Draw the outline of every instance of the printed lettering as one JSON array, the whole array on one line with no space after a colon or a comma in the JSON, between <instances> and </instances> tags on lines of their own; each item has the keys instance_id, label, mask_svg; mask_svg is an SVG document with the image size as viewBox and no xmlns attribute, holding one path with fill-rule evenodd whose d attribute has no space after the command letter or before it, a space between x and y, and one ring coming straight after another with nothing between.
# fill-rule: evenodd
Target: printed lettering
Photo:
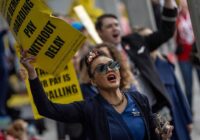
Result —
<instances>
[{"instance_id":1,"label":"printed lettering","mask_svg":"<svg viewBox=\"0 0 200 140\"><path fill-rule=\"evenodd\" d=\"M37 56L39 52L44 45L47 41L48 37L49 39L51 35L53 32L55 28L56 30L56 26L54 25L53 25L49 20L43 29L33 43L28 51L28 53L32 55Z\"/></svg>"},{"instance_id":2,"label":"printed lettering","mask_svg":"<svg viewBox=\"0 0 200 140\"><path fill-rule=\"evenodd\" d=\"M64 40L62 40L58 35L53 42L54 43L50 45L48 49L45 53L45 55L52 59L55 57L55 56L59 51L64 44L65 43Z\"/></svg>"},{"instance_id":3,"label":"printed lettering","mask_svg":"<svg viewBox=\"0 0 200 140\"><path fill-rule=\"evenodd\" d=\"M24 33L30 38L32 34L33 34L36 29L36 27L31 20L30 20L28 24L24 30Z\"/></svg>"}]
</instances>

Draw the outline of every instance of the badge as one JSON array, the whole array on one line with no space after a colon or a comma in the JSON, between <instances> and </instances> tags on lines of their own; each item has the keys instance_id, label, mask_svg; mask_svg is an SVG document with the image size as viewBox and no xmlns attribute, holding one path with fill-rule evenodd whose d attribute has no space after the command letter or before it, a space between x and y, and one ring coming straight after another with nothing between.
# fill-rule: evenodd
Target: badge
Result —
<instances>
[{"instance_id":1,"label":"badge","mask_svg":"<svg viewBox=\"0 0 200 140\"><path fill-rule=\"evenodd\" d=\"M140 112L138 111L134 108L133 107L132 112L133 116L137 117L140 116Z\"/></svg>"}]
</instances>

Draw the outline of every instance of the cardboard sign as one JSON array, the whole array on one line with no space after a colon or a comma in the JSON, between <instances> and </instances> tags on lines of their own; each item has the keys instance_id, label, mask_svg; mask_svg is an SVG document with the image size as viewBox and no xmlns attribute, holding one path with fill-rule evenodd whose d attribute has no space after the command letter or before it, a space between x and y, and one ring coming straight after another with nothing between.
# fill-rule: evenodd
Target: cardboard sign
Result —
<instances>
[{"instance_id":1,"label":"cardboard sign","mask_svg":"<svg viewBox=\"0 0 200 140\"><path fill-rule=\"evenodd\" d=\"M46 94L49 100L55 103L66 104L76 101L80 101L84 99L83 98L78 80L76 74L72 61L69 61L69 62L65 68L65 70L57 76L51 75L53 74L48 74L48 73L41 69L36 66L36 71L39 78ZM34 102L33 99L29 83L28 78L28 74L24 67L21 64L21 71L25 71L23 73L23 77L25 80L25 82L27 90L29 97L30 102L32 107L33 113L35 119L39 119L43 117L38 113L38 112ZM16 50L18 58L20 56L19 51L20 50L19 45L15 45Z\"/></svg>"},{"instance_id":2,"label":"cardboard sign","mask_svg":"<svg viewBox=\"0 0 200 140\"><path fill-rule=\"evenodd\" d=\"M58 18L51 16L51 10L43 3L39 0L0 0L0 11L7 22L14 36L18 42L24 49L28 49L28 53L31 55L36 56L38 61L36 62L39 67L49 73L57 75L64 70L66 65L70 60L78 49L82 46L86 38L80 32L76 30L64 21Z\"/></svg>"},{"instance_id":3,"label":"cardboard sign","mask_svg":"<svg viewBox=\"0 0 200 140\"><path fill-rule=\"evenodd\" d=\"M52 75L51 75L44 71L38 68L36 68L36 71L41 82L47 95L48 99L55 103L66 104L70 103L74 101L78 101L83 100L82 94L81 91L79 84L72 62L70 61L67 66L65 71L63 71L60 75L56 77ZM30 98L31 104L33 110L34 118L37 119L41 118L43 116L39 115L39 114L33 100L32 94L30 88L29 82L30 81L26 80L26 85L28 93Z\"/></svg>"}]
</instances>

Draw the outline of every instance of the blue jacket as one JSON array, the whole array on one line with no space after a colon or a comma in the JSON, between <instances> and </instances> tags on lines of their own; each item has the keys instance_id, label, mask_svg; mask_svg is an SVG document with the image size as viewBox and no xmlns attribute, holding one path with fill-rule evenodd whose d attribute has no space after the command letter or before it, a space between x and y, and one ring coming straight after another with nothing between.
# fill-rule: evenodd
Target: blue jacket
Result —
<instances>
[{"instance_id":1,"label":"blue jacket","mask_svg":"<svg viewBox=\"0 0 200 140\"><path fill-rule=\"evenodd\" d=\"M99 94L92 98L88 99L84 101L76 102L69 104L62 105L60 104L56 104L49 101L38 78L29 81L34 101L36 105L38 112L42 115L49 118L59 121L71 123L76 122L83 124L84 129L91 140L111 140L110 134L109 131L109 127L104 107L102 105L101 99L101 95ZM140 109L142 114L143 114L146 126L146 131L147 133L145 137L145 140L155 140L159 139L155 133L155 129L156 125L155 126L154 118L149 105L148 100L145 96L140 94L137 92L128 92L131 96L136 102Z\"/></svg>"},{"instance_id":2,"label":"blue jacket","mask_svg":"<svg viewBox=\"0 0 200 140\"><path fill-rule=\"evenodd\" d=\"M167 61L157 58L155 62L155 67L156 65L157 70L162 82L163 82L165 87L172 102L172 111L174 126L174 132L172 138L172 140L189 140L191 139L189 133L187 129L187 125L192 123L192 114L188 103L186 98L181 90L178 82L174 73L173 65Z\"/></svg>"}]
</instances>

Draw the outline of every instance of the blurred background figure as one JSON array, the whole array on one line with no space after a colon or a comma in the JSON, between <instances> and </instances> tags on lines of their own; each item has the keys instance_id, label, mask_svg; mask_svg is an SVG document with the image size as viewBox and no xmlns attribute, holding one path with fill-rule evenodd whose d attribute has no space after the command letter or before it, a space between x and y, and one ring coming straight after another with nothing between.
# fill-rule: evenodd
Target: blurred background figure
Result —
<instances>
[{"instance_id":1,"label":"blurred background figure","mask_svg":"<svg viewBox=\"0 0 200 140\"><path fill-rule=\"evenodd\" d=\"M15 138L15 139L22 140L28 140L28 133L27 131L28 123L24 122L26 121L21 120L17 120L15 121L11 124L7 130L7 134Z\"/></svg>"},{"instance_id":2,"label":"blurred background figure","mask_svg":"<svg viewBox=\"0 0 200 140\"><path fill-rule=\"evenodd\" d=\"M173 110L172 108L173 114L173 119L175 127L175 131L174 132L171 140L189 140L191 139L190 134L192 130L192 124L193 122L191 110L187 100L185 96L181 90L178 82L174 72L175 67L167 58L167 57L161 55L159 51L155 50L157 51L152 52L151 55L153 59L155 65L159 75L172 101Z\"/></svg>"},{"instance_id":3,"label":"blurred background figure","mask_svg":"<svg viewBox=\"0 0 200 140\"><path fill-rule=\"evenodd\" d=\"M190 134L192 130L192 125L193 121L192 114L190 107L187 100L180 87L179 83L177 79L174 71L175 67L175 65L170 62L167 56L161 54L158 50L154 50L154 51L150 53L157 72L162 82L166 89L171 101L172 101L172 120L175 127L171 140L189 140L191 139ZM140 35L145 36L146 36L152 33L152 30L148 28L142 27L136 30Z\"/></svg>"},{"instance_id":4,"label":"blurred background figure","mask_svg":"<svg viewBox=\"0 0 200 140\"><path fill-rule=\"evenodd\" d=\"M30 133L29 131L29 127L28 123L23 120L19 119L19 120L14 121L9 127L7 130L7 135L8 135L16 139L17 140L38 140L40 139Z\"/></svg>"},{"instance_id":5,"label":"blurred background figure","mask_svg":"<svg viewBox=\"0 0 200 140\"><path fill-rule=\"evenodd\" d=\"M193 47L195 47L195 39L192 27L190 16L186 0L181 0L180 2L179 13L176 24L177 29L176 40L177 47L176 52L180 68L184 83L184 85L188 101L190 105L190 106L192 110L193 98L193 87L192 89L193 83L192 73L193 67L190 57ZM194 69L197 71L198 78L200 81L200 70L198 69Z\"/></svg>"},{"instance_id":6,"label":"blurred background figure","mask_svg":"<svg viewBox=\"0 0 200 140\"><path fill-rule=\"evenodd\" d=\"M8 30L6 29L1 29L0 32L0 129L6 127L10 122L11 121L9 116L8 115L6 111L6 102L8 86L8 70L6 62L5 48L3 40L5 35L7 34Z\"/></svg>"},{"instance_id":7,"label":"blurred background figure","mask_svg":"<svg viewBox=\"0 0 200 140\"><path fill-rule=\"evenodd\" d=\"M77 21L73 21L72 23L71 21L71 26L77 30L83 33L87 38L87 39L83 45L81 47L76 53L73 58L73 61L76 72L78 77L79 77L80 69L79 71L80 62L81 58L86 55L93 46L93 45L89 37L89 35L87 31L82 23Z\"/></svg>"}]
</instances>

